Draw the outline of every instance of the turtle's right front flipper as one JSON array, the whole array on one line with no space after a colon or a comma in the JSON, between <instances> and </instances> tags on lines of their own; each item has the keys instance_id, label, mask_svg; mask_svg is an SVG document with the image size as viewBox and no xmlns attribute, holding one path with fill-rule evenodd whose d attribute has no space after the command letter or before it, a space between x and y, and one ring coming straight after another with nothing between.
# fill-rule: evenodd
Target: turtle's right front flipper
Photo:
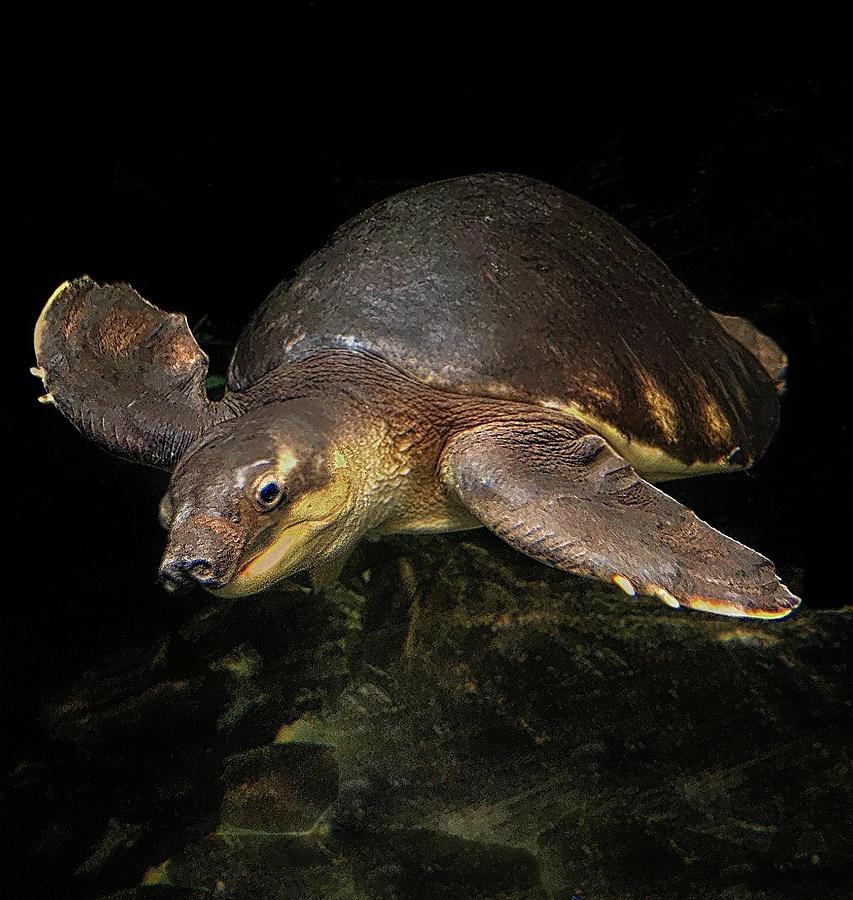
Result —
<instances>
[{"instance_id":1,"label":"turtle's right front flipper","mask_svg":"<svg viewBox=\"0 0 853 900\"><path fill-rule=\"evenodd\" d=\"M40 400L53 403L83 433L110 452L149 465L170 469L191 442L215 422L229 414L209 401L204 387L209 361L196 342L183 315L162 312L126 284L100 286L86 276L60 286L49 299L36 324L34 339L37 367L32 371L42 378L47 392Z\"/></svg>"}]
</instances>

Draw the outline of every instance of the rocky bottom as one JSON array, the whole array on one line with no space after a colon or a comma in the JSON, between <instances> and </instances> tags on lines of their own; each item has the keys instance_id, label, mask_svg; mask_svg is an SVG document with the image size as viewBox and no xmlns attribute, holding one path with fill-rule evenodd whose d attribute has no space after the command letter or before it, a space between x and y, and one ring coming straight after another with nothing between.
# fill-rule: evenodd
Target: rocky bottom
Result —
<instances>
[{"instance_id":1,"label":"rocky bottom","mask_svg":"<svg viewBox=\"0 0 853 900\"><path fill-rule=\"evenodd\" d=\"M680 610L543 568L482 534L394 541L365 548L337 586L318 595L299 587L229 603L200 601L179 632L119 647L43 708L44 750L17 763L5 779L5 807L20 811L18 873L27 895L126 898L553 898L717 898L848 897L853 878L853 782L851 764L851 610L809 611L775 622L728 619Z\"/></svg>"}]
</instances>

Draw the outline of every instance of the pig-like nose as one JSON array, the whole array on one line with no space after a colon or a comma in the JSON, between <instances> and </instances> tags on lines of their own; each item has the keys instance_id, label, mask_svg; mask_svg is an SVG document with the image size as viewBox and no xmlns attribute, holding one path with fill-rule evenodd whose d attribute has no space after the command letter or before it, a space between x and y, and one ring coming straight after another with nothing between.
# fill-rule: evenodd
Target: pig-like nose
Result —
<instances>
[{"instance_id":1,"label":"pig-like nose","mask_svg":"<svg viewBox=\"0 0 853 900\"><path fill-rule=\"evenodd\" d=\"M238 562L244 539L242 534L233 523L220 516L207 513L197 513L183 519L172 527L161 563L159 575L162 586L173 592L185 590L196 585L212 590L223 587L230 579Z\"/></svg>"},{"instance_id":2,"label":"pig-like nose","mask_svg":"<svg viewBox=\"0 0 853 900\"><path fill-rule=\"evenodd\" d=\"M164 588L172 592L187 590L195 583L204 586L216 586L218 581L214 576L214 566L211 560L202 556L195 555L191 556L168 556L163 559L159 571L159 579Z\"/></svg>"}]
</instances>

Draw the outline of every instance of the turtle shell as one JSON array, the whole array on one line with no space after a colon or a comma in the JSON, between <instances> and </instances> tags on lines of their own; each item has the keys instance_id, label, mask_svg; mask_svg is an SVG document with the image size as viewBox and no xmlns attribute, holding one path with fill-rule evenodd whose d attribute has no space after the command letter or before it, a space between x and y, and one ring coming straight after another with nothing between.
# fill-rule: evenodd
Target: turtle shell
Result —
<instances>
[{"instance_id":1,"label":"turtle shell","mask_svg":"<svg viewBox=\"0 0 853 900\"><path fill-rule=\"evenodd\" d=\"M303 263L293 279L278 286L255 313L238 342L229 372L229 388L243 392L274 368L324 348L344 348L376 354L424 382L456 391L532 401L566 409L586 420L629 458L643 450L679 466L724 465L735 455L741 466L762 454L778 425L778 399L774 385L754 356L732 338L651 250L601 210L559 189L522 176L489 174L460 178L418 187L380 202L341 227L326 246Z\"/></svg>"}]
</instances>

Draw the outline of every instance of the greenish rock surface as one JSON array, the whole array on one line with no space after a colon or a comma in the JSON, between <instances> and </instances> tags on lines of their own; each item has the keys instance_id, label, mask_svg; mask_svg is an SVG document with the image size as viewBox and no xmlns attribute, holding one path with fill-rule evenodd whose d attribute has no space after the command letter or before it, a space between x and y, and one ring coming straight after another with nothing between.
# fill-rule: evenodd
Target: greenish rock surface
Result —
<instances>
[{"instance_id":1,"label":"greenish rock surface","mask_svg":"<svg viewBox=\"0 0 853 900\"><path fill-rule=\"evenodd\" d=\"M177 632L138 646L131 641L44 707L43 724L57 748L55 763L21 761L7 785L19 802L53 791L53 814L31 847L31 859L64 867L78 896L275 898L719 898L847 897L853 880L853 770L851 766L851 611L809 611L775 622L738 620L682 611L543 568L480 533L367 545L336 586L318 595L299 587L226 604L206 603Z\"/></svg>"}]
</instances>

